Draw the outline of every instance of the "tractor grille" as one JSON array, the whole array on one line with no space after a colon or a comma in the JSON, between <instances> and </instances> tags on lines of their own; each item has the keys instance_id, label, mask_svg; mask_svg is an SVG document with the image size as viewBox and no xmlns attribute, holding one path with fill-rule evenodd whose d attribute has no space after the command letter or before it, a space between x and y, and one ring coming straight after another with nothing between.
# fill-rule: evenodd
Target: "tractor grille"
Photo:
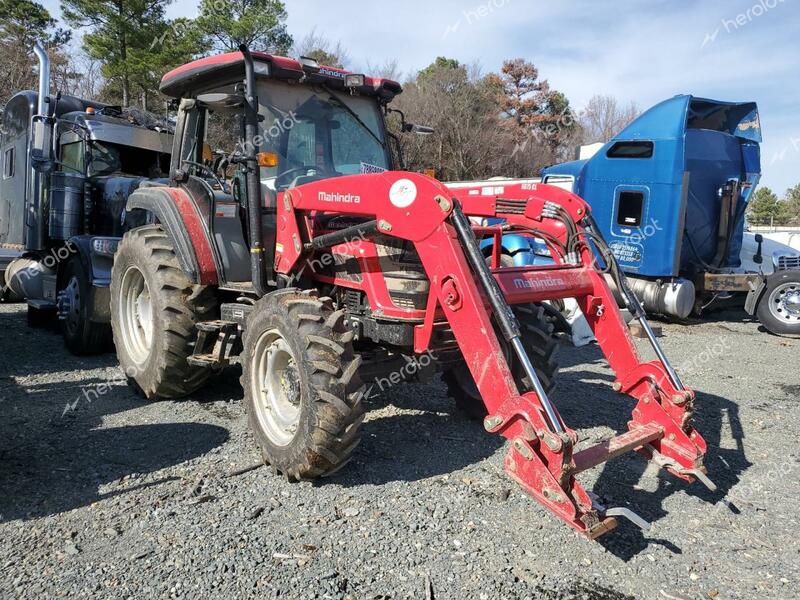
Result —
<instances>
[{"instance_id":1,"label":"tractor grille","mask_svg":"<svg viewBox=\"0 0 800 600\"><path fill-rule=\"evenodd\" d=\"M496 212L499 214L524 214L527 203L528 200L496 198Z\"/></svg>"},{"instance_id":2,"label":"tractor grille","mask_svg":"<svg viewBox=\"0 0 800 600\"><path fill-rule=\"evenodd\" d=\"M800 270L800 255L796 255L794 256L782 256L777 259L777 268L780 270Z\"/></svg>"},{"instance_id":3,"label":"tractor grille","mask_svg":"<svg viewBox=\"0 0 800 600\"><path fill-rule=\"evenodd\" d=\"M378 236L375 241L386 287L392 302L397 308L411 310L425 310L427 303L428 292L430 285L420 260L412 243L402 240L385 236Z\"/></svg>"}]
</instances>

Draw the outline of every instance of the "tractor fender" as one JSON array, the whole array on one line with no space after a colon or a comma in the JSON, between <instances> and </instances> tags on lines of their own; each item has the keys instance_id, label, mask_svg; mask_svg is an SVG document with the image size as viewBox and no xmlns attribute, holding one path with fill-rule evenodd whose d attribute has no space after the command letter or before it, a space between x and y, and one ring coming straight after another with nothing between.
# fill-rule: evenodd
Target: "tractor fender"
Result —
<instances>
[{"instance_id":1,"label":"tractor fender","mask_svg":"<svg viewBox=\"0 0 800 600\"><path fill-rule=\"evenodd\" d=\"M751 316L755 314L759 302L767 285L767 280L766 276L762 276L759 281L755 286L751 285L751 289L747 295L744 308L747 313Z\"/></svg>"},{"instance_id":2,"label":"tractor fender","mask_svg":"<svg viewBox=\"0 0 800 600\"><path fill-rule=\"evenodd\" d=\"M159 186L138 188L128 199L126 210L134 214L142 211L151 213L157 222L161 224L173 243L180 266L192 282L204 285L216 284L218 280L217 269L208 233L198 210L190 195L180 188Z\"/></svg>"}]
</instances>

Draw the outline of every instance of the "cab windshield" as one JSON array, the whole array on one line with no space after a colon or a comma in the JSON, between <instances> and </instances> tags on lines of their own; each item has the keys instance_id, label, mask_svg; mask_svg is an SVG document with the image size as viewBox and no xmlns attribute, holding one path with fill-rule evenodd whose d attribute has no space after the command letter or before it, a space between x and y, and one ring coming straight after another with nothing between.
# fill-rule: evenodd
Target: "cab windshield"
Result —
<instances>
[{"instance_id":1,"label":"cab windshield","mask_svg":"<svg viewBox=\"0 0 800 600\"><path fill-rule=\"evenodd\" d=\"M264 119L260 125L259 147L262 152L272 152L278 156L277 167L262 168L262 179L268 187L280 191L289 187L321 179L365 173L381 172L390 168L383 127L378 104L372 99L332 90L326 86L300 86L272 81L258 85L260 112Z\"/></svg>"}]
</instances>

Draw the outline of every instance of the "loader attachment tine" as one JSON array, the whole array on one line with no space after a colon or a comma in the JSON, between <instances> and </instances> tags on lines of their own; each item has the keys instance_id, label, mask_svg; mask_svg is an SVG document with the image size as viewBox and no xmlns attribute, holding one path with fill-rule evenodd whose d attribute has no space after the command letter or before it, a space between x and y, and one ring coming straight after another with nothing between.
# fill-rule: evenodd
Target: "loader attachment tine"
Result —
<instances>
[{"instance_id":1,"label":"loader attachment tine","mask_svg":"<svg viewBox=\"0 0 800 600\"><path fill-rule=\"evenodd\" d=\"M622 517L626 518L644 531L649 531L651 524L633 511L624 507L616 507L605 510L605 515L608 517Z\"/></svg>"},{"instance_id":2,"label":"loader attachment tine","mask_svg":"<svg viewBox=\"0 0 800 600\"><path fill-rule=\"evenodd\" d=\"M652 462L661 467L672 471L682 476L694 478L701 482L709 491L714 492L718 490L717 486L708 476L703 468L686 468L679 465L675 462L666 457L655 449L652 445L648 445L645 450L650 453Z\"/></svg>"}]
</instances>

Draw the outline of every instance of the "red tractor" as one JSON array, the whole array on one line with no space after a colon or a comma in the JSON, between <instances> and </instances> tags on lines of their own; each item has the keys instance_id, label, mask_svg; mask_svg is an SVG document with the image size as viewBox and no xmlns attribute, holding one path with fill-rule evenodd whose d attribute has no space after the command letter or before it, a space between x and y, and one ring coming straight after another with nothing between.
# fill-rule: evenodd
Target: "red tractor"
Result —
<instances>
[{"instance_id":1,"label":"red tractor","mask_svg":"<svg viewBox=\"0 0 800 600\"><path fill-rule=\"evenodd\" d=\"M504 466L528 494L591 539L613 528L619 514L647 526L630 510L605 508L577 482L576 475L625 452L637 451L678 477L712 486L703 469L705 442L690 424L695 393L683 385L659 346L582 199L554 186L526 184L452 190L429 176L397 170L399 144L384 124L391 100L402 91L398 83L320 66L313 60L284 58L242 51L203 59L178 68L162 78L161 91L179 101L170 183L143 186L130 197L125 218L129 226L115 259L111 287L112 326L119 359L131 382L146 398L177 398L191 393L238 354L249 420L266 462L290 480L316 478L338 470L352 457L364 415L360 369L390 356L431 355L461 405L484 418L485 429L511 440ZM547 395L556 372L551 319L543 301L576 298L616 376L615 389L636 399L628 431L592 448L574 452L578 437L563 421ZM550 267L505 267L502 255L484 255L477 240L513 232L545 240L558 261ZM611 279L647 333L659 360L644 363L638 356L607 279ZM403 131L426 132L401 116ZM503 225L484 225L499 216Z\"/></svg>"}]
</instances>

